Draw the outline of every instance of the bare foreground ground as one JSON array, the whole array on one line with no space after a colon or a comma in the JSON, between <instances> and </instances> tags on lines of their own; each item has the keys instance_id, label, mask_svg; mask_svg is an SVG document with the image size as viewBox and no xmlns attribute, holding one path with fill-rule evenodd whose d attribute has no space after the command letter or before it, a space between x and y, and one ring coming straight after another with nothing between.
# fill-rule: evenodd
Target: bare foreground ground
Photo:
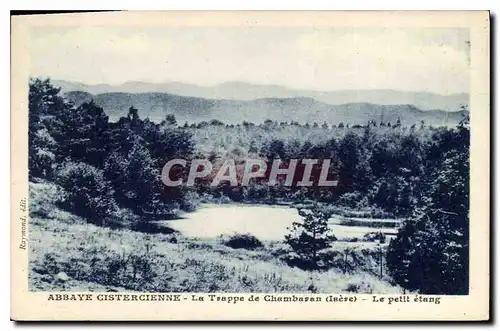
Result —
<instances>
[{"instance_id":1,"label":"bare foreground ground","mask_svg":"<svg viewBox=\"0 0 500 331\"><path fill-rule=\"evenodd\" d=\"M338 256L339 266L326 271L311 272L288 266L280 257L287 251L286 245L276 240L264 240L264 247L251 250L227 247L221 237L209 238L190 238L179 233L167 234L149 234L123 229L110 229L87 223L83 219L59 209L54 204L56 192L52 184L30 183L29 260L29 280L30 290L37 291L63 290L68 291L141 291L164 292L289 292L346 293L403 293L402 289L390 284L390 280L383 271L381 278L377 271L376 245L355 245L341 241L335 243L332 248L332 256ZM349 269L344 264L344 250L350 246Z\"/></svg>"}]
</instances>

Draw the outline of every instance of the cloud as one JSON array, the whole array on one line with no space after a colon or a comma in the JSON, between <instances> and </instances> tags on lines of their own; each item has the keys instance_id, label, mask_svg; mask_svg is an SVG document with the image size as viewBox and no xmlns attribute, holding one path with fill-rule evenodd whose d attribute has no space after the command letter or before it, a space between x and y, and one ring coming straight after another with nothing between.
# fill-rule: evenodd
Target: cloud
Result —
<instances>
[{"instance_id":1,"label":"cloud","mask_svg":"<svg viewBox=\"0 0 500 331\"><path fill-rule=\"evenodd\" d=\"M468 36L466 29L307 29L263 28L183 28L147 29L87 27L67 30L39 29L33 32L31 46L31 72L33 76L47 76L90 83L119 83L130 80L157 81L181 81L204 85L210 85L234 80L265 84L276 84L299 88L322 90L355 89L394 89L445 93L468 92L468 56L466 44Z\"/></svg>"},{"instance_id":2,"label":"cloud","mask_svg":"<svg viewBox=\"0 0 500 331\"><path fill-rule=\"evenodd\" d=\"M413 90L421 90L428 89L445 93L468 90L468 65L467 54L449 45L429 43L414 36L414 33L394 29L389 31L384 30L379 33L370 32L365 34L357 32L340 34L327 31L320 31L302 35L297 40L297 47L304 54L304 58L312 57L308 61L319 69L314 77L318 84L338 89L365 88L373 89L382 88Z\"/></svg>"},{"instance_id":3,"label":"cloud","mask_svg":"<svg viewBox=\"0 0 500 331\"><path fill-rule=\"evenodd\" d=\"M101 28L79 28L58 32L52 31L43 36L34 37L30 45L32 54L31 61L32 75L52 76L87 82L118 82L125 77L134 77L147 78L147 68L148 62L156 67L163 58L167 57L171 50L169 40L163 40L139 33L125 36L121 36L114 31ZM156 68L151 67L149 71L152 73Z\"/></svg>"}]
</instances>

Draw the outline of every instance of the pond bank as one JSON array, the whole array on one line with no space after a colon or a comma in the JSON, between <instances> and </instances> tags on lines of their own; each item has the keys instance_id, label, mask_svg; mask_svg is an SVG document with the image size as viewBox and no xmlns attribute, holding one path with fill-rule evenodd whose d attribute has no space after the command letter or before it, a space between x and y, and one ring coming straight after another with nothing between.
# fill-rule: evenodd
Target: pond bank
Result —
<instances>
[{"instance_id":1,"label":"pond bank","mask_svg":"<svg viewBox=\"0 0 500 331\"><path fill-rule=\"evenodd\" d=\"M180 232L187 237L214 238L220 235L230 235L236 233L249 233L261 240L276 240L281 241L288 232L288 228L292 226L293 222L300 222L301 218L298 214L296 209L285 206L236 204L204 204L194 212L182 214L180 219L161 221L161 223ZM389 236L397 233L397 227L381 227L359 226L359 218L356 226L338 224L344 220L339 216L333 216L329 222L330 229L339 238L359 238L370 232L382 232ZM396 220L376 220L391 224ZM367 223L371 220L366 218Z\"/></svg>"}]
</instances>

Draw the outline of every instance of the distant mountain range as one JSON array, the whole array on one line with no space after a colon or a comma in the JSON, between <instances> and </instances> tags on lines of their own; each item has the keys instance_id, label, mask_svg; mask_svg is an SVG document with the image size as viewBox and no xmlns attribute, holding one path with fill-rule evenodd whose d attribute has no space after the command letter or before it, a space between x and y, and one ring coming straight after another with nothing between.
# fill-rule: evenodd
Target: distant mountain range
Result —
<instances>
[{"instance_id":1,"label":"distant mountain range","mask_svg":"<svg viewBox=\"0 0 500 331\"><path fill-rule=\"evenodd\" d=\"M442 95L426 92L411 92L391 90L350 90L328 91L298 90L276 85L259 85L240 82L229 82L213 86L201 86L176 82L162 83L128 82L118 85L111 85L103 84L91 85L61 80L53 80L54 85L61 87L63 92L80 91L92 94L115 93L165 93L189 97L193 97L216 100L229 100L248 101L260 99L312 98L320 102L332 105L342 105L354 103L366 103L382 105L412 105L422 110L459 111L461 106L469 104L469 95L464 93L460 94Z\"/></svg>"},{"instance_id":2,"label":"distant mountain range","mask_svg":"<svg viewBox=\"0 0 500 331\"><path fill-rule=\"evenodd\" d=\"M64 93L65 97L72 101L77 105L92 100L106 111L112 121L126 115L130 106L137 108L142 119L147 117L156 122L163 120L167 114L174 114L180 124L186 121L190 123L216 119L228 124L236 124L245 121L256 123L260 123L267 119L280 122L285 121L296 121L300 123L321 123L336 124L342 123L351 125L358 124L362 125L371 120L394 124L399 118L403 125L419 124L423 120L426 124L451 126L457 124L462 119L462 112L453 112L438 110L431 110L423 111L411 104L391 105L379 105L366 102L361 103L357 102L335 105L319 101L314 98L306 97L274 98L263 98L252 100L232 100L224 99L220 100L195 97L189 97L166 93L155 92L141 93L131 93L117 92L93 94L83 91L71 91Z\"/></svg>"}]
</instances>

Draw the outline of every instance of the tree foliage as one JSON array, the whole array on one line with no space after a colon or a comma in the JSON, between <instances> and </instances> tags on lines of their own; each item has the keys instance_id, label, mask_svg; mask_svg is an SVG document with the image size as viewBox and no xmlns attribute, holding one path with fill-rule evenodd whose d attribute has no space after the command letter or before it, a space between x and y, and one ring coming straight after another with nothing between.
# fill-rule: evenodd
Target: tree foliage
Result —
<instances>
[{"instance_id":1,"label":"tree foliage","mask_svg":"<svg viewBox=\"0 0 500 331\"><path fill-rule=\"evenodd\" d=\"M297 265L304 269L311 270L318 270L321 266L321 255L322 251L329 247L331 242L337 239L328 229L328 220L332 213L317 204L310 208L306 208L298 209L298 213L302 218L302 222L294 222L290 231L285 237L285 241L292 249L296 255L295 260Z\"/></svg>"},{"instance_id":2,"label":"tree foliage","mask_svg":"<svg viewBox=\"0 0 500 331\"><path fill-rule=\"evenodd\" d=\"M59 168L56 175L56 183L60 185L65 191L65 195L63 198L63 205L76 214L86 218L97 224L104 225L106 218L112 215L117 210L117 206L113 198L114 191L106 180L103 171L91 165L81 162L68 161L62 164Z\"/></svg>"},{"instance_id":3,"label":"tree foliage","mask_svg":"<svg viewBox=\"0 0 500 331\"><path fill-rule=\"evenodd\" d=\"M61 96L59 89L52 86L49 80L31 79L30 83L29 98L29 162L30 178L43 178L52 180L57 169L55 180L67 191L65 206L78 214L92 219L97 223L104 223L104 219L111 216L119 208L127 208L140 215L147 220L157 215L173 216L180 206L191 206L183 201L186 191L174 188L168 189L163 186L160 175L164 163L170 158L190 158L193 151L193 144L190 133L176 127L176 121L174 115L169 115L163 123L156 124L146 119L141 119L138 108L130 107L128 115L114 123L110 121L104 110L92 101L84 103L76 107Z\"/></svg>"},{"instance_id":4,"label":"tree foliage","mask_svg":"<svg viewBox=\"0 0 500 331\"><path fill-rule=\"evenodd\" d=\"M398 234L397 238L391 242L388 252L387 259L388 267L394 280L407 289L414 290L429 294L467 294L469 282L469 136L468 122L464 120L455 131L439 133L436 145L429 150L431 163L435 166L428 176L423 186L423 193L415 205L414 211Z\"/></svg>"},{"instance_id":5,"label":"tree foliage","mask_svg":"<svg viewBox=\"0 0 500 331\"><path fill-rule=\"evenodd\" d=\"M146 222L155 217L173 217L180 208L192 211L201 197L212 196L222 201L265 203L314 201L353 209L368 208L408 219L390 245L387 256L387 267L394 280L407 289L428 293L464 294L468 292L469 204L469 129L468 112L457 128L437 127L422 123L406 128L399 120L394 124L382 122L326 124L266 121L261 124L246 122L236 125L226 125L218 119L178 127L176 116L169 114L160 124L141 117L140 109L131 106L127 115L112 123L103 109L91 101L76 106L68 102L48 80L32 79L29 85L29 179L40 178L55 181L66 190L65 207L97 223L105 223L106 217L121 215L119 210L125 208L140 216ZM160 182L160 172L166 161L175 158L191 159L208 158L212 163L230 157L240 162L246 157L263 159L268 162L278 158L285 162L291 159L331 159L330 175L338 181L338 187L288 187L281 185L271 187L258 178L248 187L231 187L225 183L213 188L204 181L194 188L166 187ZM321 254L335 238L328 233L328 213L317 206L311 209L300 209L299 214L304 220L294 224L286 240L303 269L321 269Z\"/></svg>"}]
</instances>

